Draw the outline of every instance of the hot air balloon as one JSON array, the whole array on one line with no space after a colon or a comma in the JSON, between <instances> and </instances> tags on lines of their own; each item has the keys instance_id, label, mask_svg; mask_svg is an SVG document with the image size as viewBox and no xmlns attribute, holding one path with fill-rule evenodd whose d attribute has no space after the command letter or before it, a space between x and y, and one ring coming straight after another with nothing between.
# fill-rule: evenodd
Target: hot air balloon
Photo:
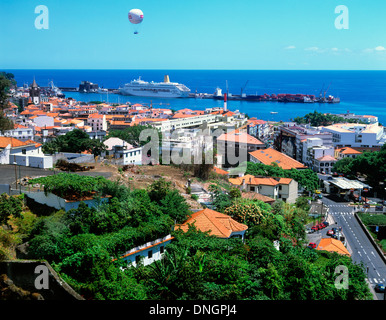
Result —
<instances>
[{"instance_id":1,"label":"hot air balloon","mask_svg":"<svg viewBox=\"0 0 386 320\"><path fill-rule=\"evenodd\" d=\"M144 18L143 12L139 9L133 9L129 11L128 18L130 22L134 25L135 25L135 29L134 34L138 34L138 29L139 25L143 20L143 16Z\"/></svg>"}]
</instances>

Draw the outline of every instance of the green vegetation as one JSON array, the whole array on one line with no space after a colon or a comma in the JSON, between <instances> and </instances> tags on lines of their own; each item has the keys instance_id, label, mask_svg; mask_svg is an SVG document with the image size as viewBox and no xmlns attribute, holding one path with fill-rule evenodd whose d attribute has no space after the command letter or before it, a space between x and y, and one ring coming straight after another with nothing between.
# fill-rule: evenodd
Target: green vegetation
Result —
<instances>
[{"instance_id":1,"label":"green vegetation","mask_svg":"<svg viewBox=\"0 0 386 320\"><path fill-rule=\"evenodd\" d=\"M85 151L89 151L96 156L100 155L105 149L105 145L100 141L96 139L92 139L83 131L79 129L75 129L63 135L57 137L51 141L44 144L42 149L45 154L53 154L57 152L64 152L77 153Z\"/></svg>"},{"instance_id":2,"label":"green vegetation","mask_svg":"<svg viewBox=\"0 0 386 320\"><path fill-rule=\"evenodd\" d=\"M299 185L305 188L306 190L311 191L318 189L319 181L318 177L316 173L310 169L305 169L299 170L295 169L285 170L279 167L277 163L272 163L272 165L265 165L260 163L256 163L248 162L247 165L246 174L250 174L256 176L265 176L276 177L291 178L296 181L297 181Z\"/></svg>"},{"instance_id":3,"label":"green vegetation","mask_svg":"<svg viewBox=\"0 0 386 320\"><path fill-rule=\"evenodd\" d=\"M150 141L150 137L149 136L147 140L143 141L140 140L140 136L142 131L147 129L156 130L150 125L136 125L125 128L124 130L110 130L108 135L107 138L116 137L121 139L127 142L135 147L143 146L149 142ZM161 132L158 132L159 143L160 142L161 144L162 136Z\"/></svg>"},{"instance_id":4,"label":"green vegetation","mask_svg":"<svg viewBox=\"0 0 386 320\"><path fill-rule=\"evenodd\" d=\"M386 252L386 216L381 214L374 214L374 215L367 213L362 213L358 212L358 215L362 222L367 228L370 232L374 240L379 244L382 249L385 254ZM374 229L377 225L379 227L378 232Z\"/></svg>"},{"instance_id":5,"label":"green vegetation","mask_svg":"<svg viewBox=\"0 0 386 320\"><path fill-rule=\"evenodd\" d=\"M4 110L9 107L8 106L9 100L8 101L9 95L9 91L12 86L16 85L16 83L14 79L14 75L11 73L4 72L0 72L0 133L2 133L7 130L13 129L14 125L12 121L5 115Z\"/></svg>"},{"instance_id":6,"label":"green vegetation","mask_svg":"<svg viewBox=\"0 0 386 320\"><path fill-rule=\"evenodd\" d=\"M72 173L59 173L54 175L32 179L27 182L31 185L36 184L40 184L44 186L44 190L46 194L50 192L58 196L69 200L72 199L83 199L89 197L95 197L107 195L106 191L108 187L114 183L100 176L98 177L83 176Z\"/></svg>"},{"instance_id":7,"label":"green vegetation","mask_svg":"<svg viewBox=\"0 0 386 320\"><path fill-rule=\"evenodd\" d=\"M362 266L355 264L347 257L306 248L303 222L307 203L303 200L294 205L278 201L272 207L260 201L242 200L240 192L232 189L227 193L222 193L215 185L213 189L215 196L222 199L223 210L249 226L244 243L239 239L220 239L197 230L193 224L187 233L172 230L174 224L186 221L190 212L184 198L163 179L159 179L146 189L129 189L117 183L106 183L103 190L112 196L110 201L90 209L83 203L77 208L67 212L59 211L51 215L20 220L12 234L1 227L0 238L12 243L20 231L23 241L28 241L29 259L46 259L66 282L87 299L107 300L144 299L174 300L178 299L219 300L241 299L344 300L371 299ZM167 247L163 259L144 267L141 263L137 268L127 268L120 256L133 247L155 239L172 232L175 239ZM333 286L336 278L335 267L345 265L350 273L348 290L340 290ZM48 190L54 190L54 180L45 179ZM104 181L95 178L98 183L90 184L91 188ZM278 251L272 242L277 240L280 246ZM90 183L82 179L85 183L81 190ZM69 174L69 181L75 178ZM25 227L20 227L25 221Z\"/></svg>"},{"instance_id":8,"label":"green vegetation","mask_svg":"<svg viewBox=\"0 0 386 320\"><path fill-rule=\"evenodd\" d=\"M312 112L314 113L309 113L304 116L300 117L296 117L293 121L299 124L309 124L312 126L327 126L336 123L362 123L361 121L353 119L347 119L335 115L327 114L320 113L316 111Z\"/></svg>"},{"instance_id":9,"label":"green vegetation","mask_svg":"<svg viewBox=\"0 0 386 320\"><path fill-rule=\"evenodd\" d=\"M382 146L381 151L371 152L365 152L353 159L351 158L345 158L338 161L335 165L333 169L334 171L339 172L346 174L354 174L358 173L366 178L367 182L374 188L377 189L381 182L386 182L386 144ZM384 192L384 188L379 188L378 192Z\"/></svg>"}]
</instances>

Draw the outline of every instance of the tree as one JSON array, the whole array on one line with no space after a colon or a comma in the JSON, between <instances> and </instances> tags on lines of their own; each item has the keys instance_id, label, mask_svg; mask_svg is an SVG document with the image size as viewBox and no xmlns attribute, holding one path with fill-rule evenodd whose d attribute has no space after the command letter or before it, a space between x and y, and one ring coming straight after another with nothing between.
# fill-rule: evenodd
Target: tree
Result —
<instances>
[{"instance_id":1,"label":"tree","mask_svg":"<svg viewBox=\"0 0 386 320\"><path fill-rule=\"evenodd\" d=\"M14 128L14 124L13 123L10 119L5 116L4 110L8 108L9 107L8 102L9 104L9 91L11 87L15 82L13 78L13 74L9 73L1 72L0 75L0 132L4 134L4 131L9 130Z\"/></svg>"},{"instance_id":2,"label":"tree","mask_svg":"<svg viewBox=\"0 0 386 320\"><path fill-rule=\"evenodd\" d=\"M260 223L261 220L265 219L271 212L271 207L267 204L262 201L258 200L249 200L240 198L236 198L233 202L231 206L227 207L224 211L224 213L230 216L237 221L244 224L248 225L248 227L254 226Z\"/></svg>"},{"instance_id":3,"label":"tree","mask_svg":"<svg viewBox=\"0 0 386 320\"><path fill-rule=\"evenodd\" d=\"M101 154L107 147L100 141L96 139L92 139L83 131L79 129L75 129L62 136L57 137L51 141L44 144L42 148L43 152L47 154L53 154L57 152L71 152L76 153L84 151L89 151L93 154L97 156Z\"/></svg>"},{"instance_id":4,"label":"tree","mask_svg":"<svg viewBox=\"0 0 386 320\"><path fill-rule=\"evenodd\" d=\"M17 218L21 217L23 208L23 197L21 196L9 196L5 193L4 193L0 195L0 226L3 224L7 224L7 223L9 216L13 216L13 217Z\"/></svg>"},{"instance_id":5,"label":"tree","mask_svg":"<svg viewBox=\"0 0 386 320\"><path fill-rule=\"evenodd\" d=\"M150 137L145 141L140 141L140 136L142 131L145 130L157 130L158 134L159 141L161 144L162 136L161 132L156 129L150 125L137 125L136 123L136 125L128 127L123 130L111 130L106 138L115 137L119 138L129 143L135 147L142 146L146 144L150 141Z\"/></svg>"}]
</instances>

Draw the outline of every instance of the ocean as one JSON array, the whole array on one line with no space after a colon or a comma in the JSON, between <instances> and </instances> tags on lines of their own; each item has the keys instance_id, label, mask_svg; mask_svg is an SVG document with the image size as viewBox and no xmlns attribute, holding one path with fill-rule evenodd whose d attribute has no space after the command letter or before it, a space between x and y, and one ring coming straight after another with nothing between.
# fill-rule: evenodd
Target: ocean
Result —
<instances>
[{"instance_id":1,"label":"ocean","mask_svg":"<svg viewBox=\"0 0 386 320\"><path fill-rule=\"evenodd\" d=\"M277 121L286 121L313 111L337 113L344 113L349 112L361 115L377 115L381 124L386 124L386 71L318 71L240 70L48 70L44 70L4 70L14 74L16 81L20 87L25 83L31 84L34 78L40 86L47 86L51 80L57 87L78 87L81 81L89 81L95 83L104 88L118 88L128 82L139 77L146 81L162 82L166 74L170 76L170 81L182 83L191 89L191 92L206 93L214 93L217 86L226 92L227 88L229 93L240 94L242 89L245 94L297 93L318 95L326 90L326 95L332 95L340 98L341 102L337 104L314 104L266 102L228 101L228 110L237 110L259 119ZM148 105L152 103L153 107L168 108L175 110L186 108L197 110L219 106L223 106L223 101L196 98L174 99L149 98L126 96L115 94L87 94L75 92L63 92L67 97L71 97L79 101L105 101L111 103L124 103L128 102Z\"/></svg>"}]
</instances>

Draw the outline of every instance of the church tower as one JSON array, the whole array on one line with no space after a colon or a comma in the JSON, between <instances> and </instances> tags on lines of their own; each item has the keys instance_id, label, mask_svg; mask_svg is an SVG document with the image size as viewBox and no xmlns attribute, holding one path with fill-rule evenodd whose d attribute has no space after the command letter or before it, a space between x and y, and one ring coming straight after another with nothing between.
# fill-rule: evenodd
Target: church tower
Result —
<instances>
[{"instance_id":1,"label":"church tower","mask_svg":"<svg viewBox=\"0 0 386 320\"><path fill-rule=\"evenodd\" d=\"M40 88L37 84L35 80L36 79L34 79L29 91L30 96L32 101L35 105L38 104L40 104Z\"/></svg>"}]
</instances>

